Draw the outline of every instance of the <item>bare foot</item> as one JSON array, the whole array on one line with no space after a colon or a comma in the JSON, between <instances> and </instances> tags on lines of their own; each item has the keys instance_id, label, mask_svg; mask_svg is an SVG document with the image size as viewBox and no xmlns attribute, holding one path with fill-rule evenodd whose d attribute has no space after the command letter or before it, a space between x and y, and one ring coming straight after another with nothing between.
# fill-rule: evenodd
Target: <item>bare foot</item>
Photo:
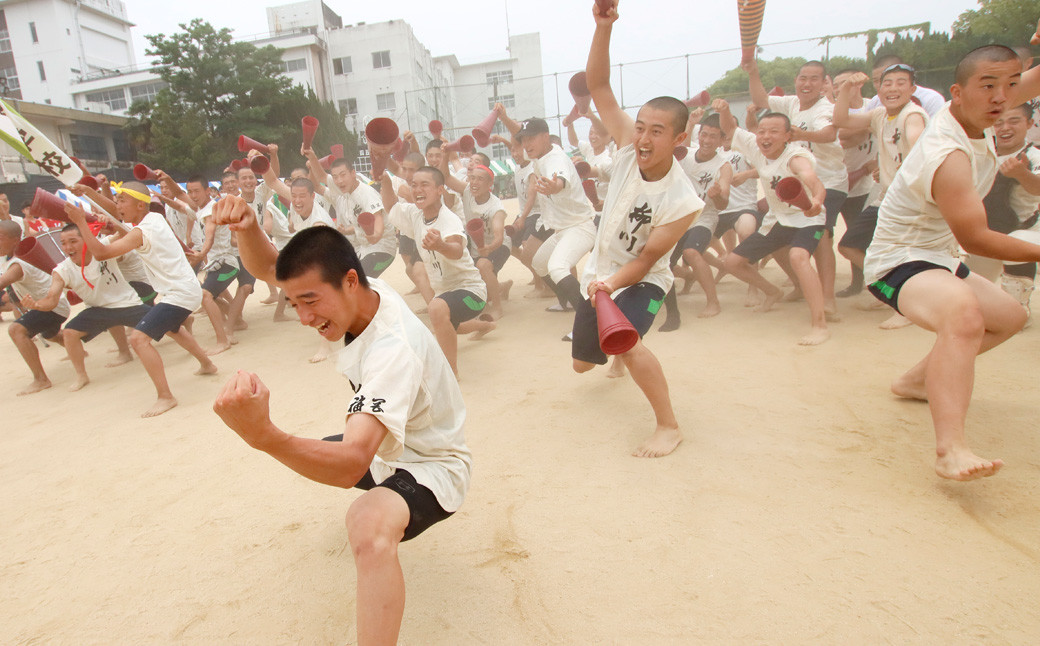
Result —
<instances>
[{"instance_id":1,"label":"bare foot","mask_svg":"<svg viewBox=\"0 0 1040 646\"><path fill-rule=\"evenodd\" d=\"M234 327L234 331L240 331L247 330L249 326L247 322L240 318L239 318L236 323Z\"/></svg>"},{"instance_id":2,"label":"bare foot","mask_svg":"<svg viewBox=\"0 0 1040 646\"><path fill-rule=\"evenodd\" d=\"M486 325L483 329L477 330L470 334L469 337L470 340L477 340L481 339L485 336L492 331L496 329L497 325L492 321L484 321Z\"/></svg>"},{"instance_id":3,"label":"bare foot","mask_svg":"<svg viewBox=\"0 0 1040 646\"><path fill-rule=\"evenodd\" d=\"M909 326L913 324L909 319L899 313L895 313L879 325L879 328L889 330L897 329Z\"/></svg>"},{"instance_id":4,"label":"bare foot","mask_svg":"<svg viewBox=\"0 0 1040 646\"><path fill-rule=\"evenodd\" d=\"M219 345L212 349L207 351L207 355L213 356L221 353L231 348L232 342L227 343L222 345Z\"/></svg>"},{"instance_id":5,"label":"bare foot","mask_svg":"<svg viewBox=\"0 0 1040 646\"><path fill-rule=\"evenodd\" d=\"M859 299L854 306L857 309L865 311L871 311L875 310L888 309L888 306L870 295L868 298Z\"/></svg>"},{"instance_id":6,"label":"bare foot","mask_svg":"<svg viewBox=\"0 0 1040 646\"><path fill-rule=\"evenodd\" d=\"M841 314L837 312L836 308L831 309L831 308L825 306L824 312L825 316L825 320L828 322L840 322L844 319Z\"/></svg>"},{"instance_id":7,"label":"bare foot","mask_svg":"<svg viewBox=\"0 0 1040 646\"><path fill-rule=\"evenodd\" d=\"M110 362L105 364L105 367L114 367L118 366L123 365L132 361L134 357L130 354L126 354L120 353L114 360Z\"/></svg>"},{"instance_id":8,"label":"bare foot","mask_svg":"<svg viewBox=\"0 0 1040 646\"><path fill-rule=\"evenodd\" d=\"M678 428L670 428L658 427L648 440L635 450L632 455L636 457L661 457L669 454L675 450L678 445L682 442L682 435Z\"/></svg>"},{"instance_id":9,"label":"bare foot","mask_svg":"<svg viewBox=\"0 0 1040 646\"><path fill-rule=\"evenodd\" d=\"M821 328L813 327L809 333L798 340L798 345L811 346L819 345L830 339L830 334L827 328Z\"/></svg>"},{"instance_id":10,"label":"bare foot","mask_svg":"<svg viewBox=\"0 0 1040 646\"><path fill-rule=\"evenodd\" d=\"M510 291L513 285L513 281L511 280L500 283L500 301L508 301L509 299Z\"/></svg>"},{"instance_id":11,"label":"bare foot","mask_svg":"<svg viewBox=\"0 0 1040 646\"><path fill-rule=\"evenodd\" d=\"M803 299L804 297L800 288L795 288L790 292L783 296L783 302L793 302L798 301Z\"/></svg>"},{"instance_id":12,"label":"bare foot","mask_svg":"<svg viewBox=\"0 0 1040 646\"><path fill-rule=\"evenodd\" d=\"M73 384L69 386L68 390L71 392L75 392L80 390L91 382L88 377L84 375L85 376L78 376L76 380Z\"/></svg>"},{"instance_id":13,"label":"bare foot","mask_svg":"<svg viewBox=\"0 0 1040 646\"><path fill-rule=\"evenodd\" d=\"M194 372L194 375L201 376L209 375L213 375L217 374L218 370L217 366L210 361L205 364L200 365L200 368Z\"/></svg>"},{"instance_id":14,"label":"bare foot","mask_svg":"<svg viewBox=\"0 0 1040 646\"><path fill-rule=\"evenodd\" d=\"M757 290L753 288L749 287L745 299L744 303L744 307L755 307L761 304L761 297Z\"/></svg>"},{"instance_id":15,"label":"bare foot","mask_svg":"<svg viewBox=\"0 0 1040 646\"><path fill-rule=\"evenodd\" d=\"M21 396L35 393L52 387L52 384L48 378L43 380L35 380L28 386L16 394Z\"/></svg>"},{"instance_id":16,"label":"bare foot","mask_svg":"<svg viewBox=\"0 0 1040 646\"><path fill-rule=\"evenodd\" d=\"M524 298L537 299L551 298L555 296L551 289L547 288L537 289L533 290L526 294Z\"/></svg>"},{"instance_id":17,"label":"bare foot","mask_svg":"<svg viewBox=\"0 0 1040 646\"><path fill-rule=\"evenodd\" d=\"M961 481L967 481L995 475L1004 464L1000 459L991 461L979 457L966 448L954 449L936 458L935 471L941 477Z\"/></svg>"},{"instance_id":18,"label":"bare foot","mask_svg":"<svg viewBox=\"0 0 1040 646\"><path fill-rule=\"evenodd\" d=\"M276 314L273 318L273 322L291 322L296 320L283 313L281 314Z\"/></svg>"},{"instance_id":19,"label":"bare foot","mask_svg":"<svg viewBox=\"0 0 1040 646\"><path fill-rule=\"evenodd\" d=\"M719 314L721 311L720 305L718 301L712 303L708 303L701 311L698 315L699 318L706 318L713 317Z\"/></svg>"},{"instance_id":20,"label":"bare foot","mask_svg":"<svg viewBox=\"0 0 1040 646\"><path fill-rule=\"evenodd\" d=\"M780 299L783 294L781 290L778 289L770 294L766 294L763 300L754 309L755 312L762 313L770 311L773 307Z\"/></svg>"},{"instance_id":21,"label":"bare foot","mask_svg":"<svg viewBox=\"0 0 1040 646\"><path fill-rule=\"evenodd\" d=\"M267 305L276 304L278 301L278 295L272 295L260 301L262 304Z\"/></svg>"},{"instance_id":22,"label":"bare foot","mask_svg":"<svg viewBox=\"0 0 1040 646\"><path fill-rule=\"evenodd\" d=\"M151 408L140 415L144 418L154 417L160 415L178 405L176 398L169 397L171 398L159 398Z\"/></svg>"},{"instance_id":23,"label":"bare foot","mask_svg":"<svg viewBox=\"0 0 1040 646\"><path fill-rule=\"evenodd\" d=\"M65 356L61 358L61 361L70 361L70 357L66 354ZM84 350L84 357L86 357L91 356L89 352ZM118 347L117 350L118 352Z\"/></svg>"},{"instance_id":24,"label":"bare foot","mask_svg":"<svg viewBox=\"0 0 1040 646\"><path fill-rule=\"evenodd\" d=\"M624 362L618 357L614 357L606 375L609 378L620 378L626 376L626 368Z\"/></svg>"},{"instance_id":25,"label":"bare foot","mask_svg":"<svg viewBox=\"0 0 1040 646\"><path fill-rule=\"evenodd\" d=\"M923 401L928 401L928 397L923 378L919 380L908 373L907 372L892 382L891 387L892 393L899 397Z\"/></svg>"}]
</instances>

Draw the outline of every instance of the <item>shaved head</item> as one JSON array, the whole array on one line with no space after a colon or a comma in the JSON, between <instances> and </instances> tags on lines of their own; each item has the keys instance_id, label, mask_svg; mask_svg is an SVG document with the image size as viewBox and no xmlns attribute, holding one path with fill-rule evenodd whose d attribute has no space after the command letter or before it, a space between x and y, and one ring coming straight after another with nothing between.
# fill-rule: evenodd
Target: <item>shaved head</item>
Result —
<instances>
[{"instance_id":1,"label":"shaved head","mask_svg":"<svg viewBox=\"0 0 1040 646\"><path fill-rule=\"evenodd\" d=\"M650 100L643 106L658 110L670 112L673 132L675 134L685 131L687 123L689 119L689 108L681 101L673 97L665 96L661 96Z\"/></svg>"},{"instance_id":2,"label":"shaved head","mask_svg":"<svg viewBox=\"0 0 1040 646\"><path fill-rule=\"evenodd\" d=\"M21 237L22 227L16 222L9 220L0 221L0 235L10 238L17 239Z\"/></svg>"},{"instance_id":3,"label":"shaved head","mask_svg":"<svg viewBox=\"0 0 1040 646\"><path fill-rule=\"evenodd\" d=\"M955 84L964 85L973 76L980 65L988 63L1000 63L1019 60L1018 54L1010 48L1002 45L987 45L973 50L964 56L955 68Z\"/></svg>"}]
</instances>

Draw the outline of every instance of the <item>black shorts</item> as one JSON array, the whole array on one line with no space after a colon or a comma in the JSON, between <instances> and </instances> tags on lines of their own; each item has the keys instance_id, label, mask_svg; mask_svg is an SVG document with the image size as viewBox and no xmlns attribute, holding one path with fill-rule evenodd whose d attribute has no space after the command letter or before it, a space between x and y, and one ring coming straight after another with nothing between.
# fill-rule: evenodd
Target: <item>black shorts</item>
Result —
<instances>
[{"instance_id":1,"label":"black shorts","mask_svg":"<svg viewBox=\"0 0 1040 646\"><path fill-rule=\"evenodd\" d=\"M832 189L827 189L824 204L826 227L827 232L833 234L834 227L841 212L843 206L847 198L847 193Z\"/></svg>"},{"instance_id":2,"label":"black shorts","mask_svg":"<svg viewBox=\"0 0 1040 646\"><path fill-rule=\"evenodd\" d=\"M138 281L129 281L130 286L132 287L141 299L143 303L150 306L153 305L157 294L150 284Z\"/></svg>"},{"instance_id":3,"label":"black shorts","mask_svg":"<svg viewBox=\"0 0 1040 646\"><path fill-rule=\"evenodd\" d=\"M749 214L755 217L756 221L756 229L760 227L764 218L764 214L754 209L744 209L720 214L718 223L716 227L715 235L720 237L725 233L733 229L737 221L745 214Z\"/></svg>"},{"instance_id":4,"label":"black shorts","mask_svg":"<svg viewBox=\"0 0 1040 646\"><path fill-rule=\"evenodd\" d=\"M254 286L256 282L256 278L249 272L246 269L240 258L238 259L239 273L237 277L240 286Z\"/></svg>"},{"instance_id":5,"label":"black shorts","mask_svg":"<svg viewBox=\"0 0 1040 646\"><path fill-rule=\"evenodd\" d=\"M202 285L203 290L209 292L212 296L216 297L223 293L238 276L242 270L238 267L222 262L219 265L208 270L206 277Z\"/></svg>"},{"instance_id":6,"label":"black shorts","mask_svg":"<svg viewBox=\"0 0 1040 646\"><path fill-rule=\"evenodd\" d=\"M67 317L64 317L52 311L29 310L14 322L26 329L30 338L38 334L42 335L45 338L54 338L60 333L61 327Z\"/></svg>"},{"instance_id":7,"label":"black shorts","mask_svg":"<svg viewBox=\"0 0 1040 646\"><path fill-rule=\"evenodd\" d=\"M451 324L456 329L462 323L477 317L485 308L486 302L467 290L458 289L443 293L435 296L447 303L449 307Z\"/></svg>"},{"instance_id":8,"label":"black shorts","mask_svg":"<svg viewBox=\"0 0 1040 646\"><path fill-rule=\"evenodd\" d=\"M745 258L751 263L755 263L786 246L802 248L812 254L815 250L824 233L825 227L821 225L816 225L798 228L785 226L775 223L767 234L756 232L738 245L732 252Z\"/></svg>"},{"instance_id":9,"label":"black shorts","mask_svg":"<svg viewBox=\"0 0 1040 646\"><path fill-rule=\"evenodd\" d=\"M871 206L861 211L848 225L848 229L839 242L839 246L855 249L865 252L872 241L878 218L878 207Z\"/></svg>"},{"instance_id":10,"label":"black shorts","mask_svg":"<svg viewBox=\"0 0 1040 646\"><path fill-rule=\"evenodd\" d=\"M483 258L488 260L491 262L493 270L496 276L508 260L511 254L510 249L505 243L493 251L487 257L477 257L473 260L475 262Z\"/></svg>"},{"instance_id":11,"label":"black shorts","mask_svg":"<svg viewBox=\"0 0 1040 646\"><path fill-rule=\"evenodd\" d=\"M134 328L146 334L155 341L159 341L168 333L174 333L178 331L183 323L191 314L191 310L170 304L160 302L152 307L137 324Z\"/></svg>"},{"instance_id":12,"label":"black shorts","mask_svg":"<svg viewBox=\"0 0 1040 646\"><path fill-rule=\"evenodd\" d=\"M414 239L399 233L398 242L399 254L404 258L409 267L421 261L416 243Z\"/></svg>"},{"instance_id":13,"label":"black shorts","mask_svg":"<svg viewBox=\"0 0 1040 646\"><path fill-rule=\"evenodd\" d=\"M847 229L856 218L863 210L867 200L871 196L868 194L851 197L847 197L840 210L845 222Z\"/></svg>"},{"instance_id":14,"label":"black shorts","mask_svg":"<svg viewBox=\"0 0 1040 646\"><path fill-rule=\"evenodd\" d=\"M135 327L151 311L151 307L143 304L130 307L116 308L89 307L81 312L66 324L65 328L84 333L83 342L88 342L111 327L120 326Z\"/></svg>"},{"instance_id":15,"label":"black shorts","mask_svg":"<svg viewBox=\"0 0 1040 646\"><path fill-rule=\"evenodd\" d=\"M628 287L613 300L617 306L635 328L641 338L648 332L663 302L665 294L659 286L643 282ZM600 347L597 320L595 309L589 300L583 299L575 308L575 316L572 331L572 357L578 360L601 365L607 363L607 356ZM597 298L604 297L601 293Z\"/></svg>"},{"instance_id":16,"label":"black shorts","mask_svg":"<svg viewBox=\"0 0 1040 646\"><path fill-rule=\"evenodd\" d=\"M383 252L373 252L361 258L362 267L366 276L373 278L378 278L392 263L394 259L393 255Z\"/></svg>"},{"instance_id":17,"label":"black shorts","mask_svg":"<svg viewBox=\"0 0 1040 646\"><path fill-rule=\"evenodd\" d=\"M525 232L522 239L526 240L529 237L533 237L543 242L545 241L555 233L555 229L548 229L544 227L540 214L529 215L525 223Z\"/></svg>"},{"instance_id":18,"label":"black shorts","mask_svg":"<svg viewBox=\"0 0 1040 646\"><path fill-rule=\"evenodd\" d=\"M946 267L925 261L911 261L898 266L889 272L881 279L870 284L867 288L877 299L893 308L897 312L902 313L898 307L898 299L900 291L905 282L914 276L925 271L937 269L949 271ZM970 270L964 263L960 263L954 273L959 279L965 279L970 274Z\"/></svg>"},{"instance_id":19,"label":"black shorts","mask_svg":"<svg viewBox=\"0 0 1040 646\"><path fill-rule=\"evenodd\" d=\"M712 230L706 227L695 225L688 231L680 243L683 251L691 249L703 254L708 248L711 242L713 235Z\"/></svg>"}]
</instances>

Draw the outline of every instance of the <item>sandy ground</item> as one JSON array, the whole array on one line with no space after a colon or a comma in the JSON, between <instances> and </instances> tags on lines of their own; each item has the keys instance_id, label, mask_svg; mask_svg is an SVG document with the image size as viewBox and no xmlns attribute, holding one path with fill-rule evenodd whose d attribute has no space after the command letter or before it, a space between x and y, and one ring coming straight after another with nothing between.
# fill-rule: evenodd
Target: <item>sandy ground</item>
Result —
<instances>
[{"instance_id":1,"label":"sandy ground","mask_svg":"<svg viewBox=\"0 0 1040 646\"><path fill-rule=\"evenodd\" d=\"M630 379L607 380L604 368L582 376L571 372L568 346L560 341L572 317L542 311L549 301L525 299L525 269L512 261L503 272L518 283L499 330L478 342L460 341L460 360L475 470L469 497L459 513L400 550L409 593L401 638L402 644L970 643L1029 644L1040 636L1040 447L1036 370L1040 329L1030 329L980 360L969 424L975 451L1008 463L997 477L969 484L943 482L932 473L933 440L927 406L891 397L888 382L928 350L931 335L914 328L884 332L876 327L889 313L859 311L843 300L844 321L833 325L833 340L813 349L794 344L809 322L805 304L784 304L771 314L753 314L742 306L744 287L730 277L721 283L722 315L699 321L700 293L680 299L685 321L679 332L649 334L647 344L662 360L686 440L673 456L651 461L628 456L652 427L651 411ZM353 644L354 570L342 519L358 493L316 485L248 447L210 410L218 389L237 367L257 372L273 390L273 419L288 431L315 438L339 431L351 393L329 363L309 364L317 336L294 323L271 323L271 308L251 299L240 344L217 358L219 377L194 377L195 362L169 341L161 347L179 407L154 420L137 417L154 396L139 363L106 370L110 338L89 344L92 385L71 395L72 369L56 346L42 352L55 388L26 398L12 395L30 379L11 342L0 341L2 428L0 432L0 582L0 644ZM409 288L398 259L385 278L404 292ZM204 344L213 344L212 329L201 319L196 328Z\"/></svg>"}]
</instances>

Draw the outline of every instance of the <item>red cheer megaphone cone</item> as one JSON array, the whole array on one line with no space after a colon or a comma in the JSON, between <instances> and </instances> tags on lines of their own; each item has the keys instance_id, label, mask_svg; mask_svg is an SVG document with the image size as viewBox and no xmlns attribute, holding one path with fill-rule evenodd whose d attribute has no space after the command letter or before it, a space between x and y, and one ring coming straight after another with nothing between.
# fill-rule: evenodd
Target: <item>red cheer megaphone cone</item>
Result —
<instances>
[{"instance_id":1,"label":"red cheer megaphone cone","mask_svg":"<svg viewBox=\"0 0 1040 646\"><path fill-rule=\"evenodd\" d=\"M805 191L802 182L795 177L787 177L780 180L777 185L775 191L778 198L782 201L804 211L812 207L812 203Z\"/></svg>"},{"instance_id":2,"label":"red cheer megaphone cone","mask_svg":"<svg viewBox=\"0 0 1040 646\"><path fill-rule=\"evenodd\" d=\"M481 147L487 147L490 143L490 137L495 124L498 119L498 115L496 111L492 111L477 127L472 130L472 135L476 143Z\"/></svg>"},{"instance_id":3,"label":"red cheer megaphone cone","mask_svg":"<svg viewBox=\"0 0 1040 646\"><path fill-rule=\"evenodd\" d=\"M304 116L301 121L303 148L310 148L313 142L314 137L319 126L319 120L310 116Z\"/></svg>"},{"instance_id":4,"label":"red cheer megaphone cone","mask_svg":"<svg viewBox=\"0 0 1040 646\"><path fill-rule=\"evenodd\" d=\"M391 119L383 117L379 117L371 120L365 128L365 135L369 142L382 145L390 145L395 143L399 136L400 132L396 123Z\"/></svg>"},{"instance_id":5,"label":"red cheer megaphone cone","mask_svg":"<svg viewBox=\"0 0 1040 646\"><path fill-rule=\"evenodd\" d=\"M241 152L246 153L253 149L263 154L269 154L269 150L268 146L260 143L244 135L241 135L238 140L238 150Z\"/></svg>"},{"instance_id":6,"label":"red cheer megaphone cone","mask_svg":"<svg viewBox=\"0 0 1040 646\"><path fill-rule=\"evenodd\" d=\"M776 86L768 92L768 96L781 97L785 96L785 92L781 86Z\"/></svg>"},{"instance_id":7,"label":"red cheer megaphone cone","mask_svg":"<svg viewBox=\"0 0 1040 646\"><path fill-rule=\"evenodd\" d=\"M688 99L684 102L689 108L704 107L708 106L711 102L710 94L705 90Z\"/></svg>"},{"instance_id":8,"label":"red cheer megaphone cone","mask_svg":"<svg viewBox=\"0 0 1040 646\"><path fill-rule=\"evenodd\" d=\"M464 135L458 139L443 146L443 150L450 152L472 152L474 149L474 138L469 135Z\"/></svg>"},{"instance_id":9,"label":"red cheer megaphone cone","mask_svg":"<svg viewBox=\"0 0 1040 646\"><path fill-rule=\"evenodd\" d=\"M582 186L587 197L594 207L598 200L595 181L592 179L586 179L582 181Z\"/></svg>"},{"instance_id":10,"label":"red cheer megaphone cone","mask_svg":"<svg viewBox=\"0 0 1040 646\"><path fill-rule=\"evenodd\" d=\"M409 144L402 139L398 139L392 154L393 158L399 163L403 162L405 158L411 150Z\"/></svg>"},{"instance_id":11,"label":"red cheer megaphone cone","mask_svg":"<svg viewBox=\"0 0 1040 646\"><path fill-rule=\"evenodd\" d=\"M49 275L59 263L63 261L65 257L61 250L54 243L52 239L46 236L40 236L47 240L49 244L42 243L38 238L30 236L22 239L15 248L14 256L25 261Z\"/></svg>"},{"instance_id":12,"label":"red cheer megaphone cone","mask_svg":"<svg viewBox=\"0 0 1040 646\"><path fill-rule=\"evenodd\" d=\"M331 170L331 166L334 161L338 158L331 154L326 156L319 159L319 163L323 170L327 172Z\"/></svg>"},{"instance_id":13,"label":"red cheer megaphone cone","mask_svg":"<svg viewBox=\"0 0 1040 646\"><path fill-rule=\"evenodd\" d=\"M96 191L100 188L100 183L95 176L88 175L84 175L77 183L92 189Z\"/></svg>"},{"instance_id":14,"label":"red cheer megaphone cone","mask_svg":"<svg viewBox=\"0 0 1040 646\"><path fill-rule=\"evenodd\" d=\"M468 233L478 248L484 246L485 242L485 228L483 220L480 218L475 218L468 221L466 227Z\"/></svg>"},{"instance_id":15,"label":"red cheer megaphone cone","mask_svg":"<svg viewBox=\"0 0 1040 646\"><path fill-rule=\"evenodd\" d=\"M258 155L251 160L249 166L258 177L264 175L270 168L270 160L262 155Z\"/></svg>"},{"instance_id":16,"label":"red cheer megaphone cone","mask_svg":"<svg viewBox=\"0 0 1040 646\"><path fill-rule=\"evenodd\" d=\"M572 76L568 83L568 88L580 113L586 112L589 108L591 104L591 94L587 86L587 74L583 71Z\"/></svg>"},{"instance_id":17,"label":"red cheer megaphone cone","mask_svg":"<svg viewBox=\"0 0 1040 646\"><path fill-rule=\"evenodd\" d=\"M442 133L444 128L443 123L439 120L431 120L428 125L428 129L431 135L436 138L440 137Z\"/></svg>"},{"instance_id":18,"label":"red cheer megaphone cone","mask_svg":"<svg viewBox=\"0 0 1040 646\"><path fill-rule=\"evenodd\" d=\"M344 155L344 148L342 144L335 144L330 147L330 154L336 159L342 158Z\"/></svg>"},{"instance_id":19,"label":"red cheer megaphone cone","mask_svg":"<svg viewBox=\"0 0 1040 646\"><path fill-rule=\"evenodd\" d=\"M50 220L59 221L68 223L69 219L65 211L65 206L67 202L56 195L41 188L37 188L30 206L30 211L34 216ZM92 215L88 213L87 218L87 222L96 222L96 218Z\"/></svg>"},{"instance_id":20,"label":"red cheer megaphone cone","mask_svg":"<svg viewBox=\"0 0 1040 646\"><path fill-rule=\"evenodd\" d=\"M375 218L374 214L367 212L362 212L357 217L358 224L367 235L372 235L374 232Z\"/></svg>"},{"instance_id":21,"label":"red cheer megaphone cone","mask_svg":"<svg viewBox=\"0 0 1040 646\"><path fill-rule=\"evenodd\" d=\"M141 182L158 181L158 178L154 170L143 164L136 164L133 169L133 174L136 179Z\"/></svg>"},{"instance_id":22,"label":"red cheer megaphone cone","mask_svg":"<svg viewBox=\"0 0 1040 646\"><path fill-rule=\"evenodd\" d=\"M737 0L738 12L742 49L742 64L754 59L756 52L758 40L763 22L766 0Z\"/></svg>"},{"instance_id":23,"label":"red cheer megaphone cone","mask_svg":"<svg viewBox=\"0 0 1040 646\"><path fill-rule=\"evenodd\" d=\"M243 159L234 159L230 164L231 169L236 172L240 170L244 167L248 166L248 162L244 163Z\"/></svg>"},{"instance_id":24,"label":"red cheer megaphone cone","mask_svg":"<svg viewBox=\"0 0 1040 646\"><path fill-rule=\"evenodd\" d=\"M601 291L596 293L595 306L599 336L600 346L604 353L610 355L619 355L631 350L639 340L638 332L617 306L608 293Z\"/></svg>"},{"instance_id":25,"label":"red cheer megaphone cone","mask_svg":"<svg viewBox=\"0 0 1040 646\"><path fill-rule=\"evenodd\" d=\"M562 124L564 127L568 127L581 117L581 113L577 104L573 106L569 114L562 120Z\"/></svg>"},{"instance_id":26,"label":"red cheer megaphone cone","mask_svg":"<svg viewBox=\"0 0 1040 646\"><path fill-rule=\"evenodd\" d=\"M674 158L680 161L684 160L688 155L690 148L686 146L681 145L675 147L673 151Z\"/></svg>"},{"instance_id":27,"label":"red cheer megaphone cone","mask_svg":"<svg viewBox=\"0 0 1040 646\"><path fill-rule=\"evenodd\" d=\"M387 159L383 158L371 158L372 170L372 175L371 179L376 182L380 182L387 166Z\"/></svg>"},{"instance_id":28,"label":"red cheer megaphone cone","mask_svg":"<svg viewBox=\"0 0 1040 646\"><path fill-rule=\"evenodd\" d=\"M575 168L578 173L579 177L584 180L590 177L592 169L590 164L585 161L579 161L575 163Z\"/></svg>"}]
</instances>

